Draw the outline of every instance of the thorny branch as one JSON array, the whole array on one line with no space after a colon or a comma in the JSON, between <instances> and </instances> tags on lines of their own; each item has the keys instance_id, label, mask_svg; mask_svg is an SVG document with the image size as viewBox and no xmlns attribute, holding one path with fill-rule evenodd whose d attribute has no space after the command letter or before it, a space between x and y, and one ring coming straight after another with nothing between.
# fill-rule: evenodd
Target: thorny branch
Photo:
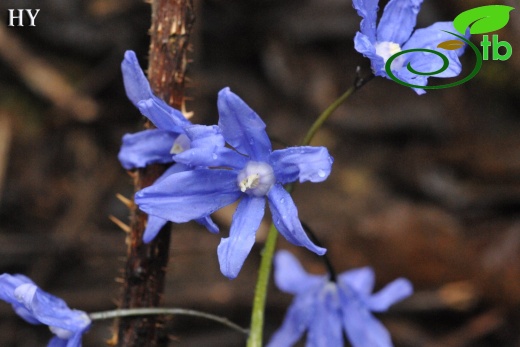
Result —
<instances>
[{"instance_id":1,"label":"thorny branch","mask_svg":"<svg viewBox=\"0 0 520 347\"><path fill-rule=\"evenodd\" d=\"M148 77L155 93L173 107L184 110L184 85L187 62L186 57L190 33L194 22L193 5L191 0L155 0L151 2L152 9L151 42L150 47ZM120 308L158 307L164 290L164 280L169 256L170 232L164 230L149 244L143 244L142 237L146 225L147 215L134 206L131 206L130 229L127 240L128 248L127 260L124 271L124 291ZM129 317L120 319L117 345L126 347L149 346L167 346L168 338L163 330L161 317L149 316L145 317ZM163 165L150 165L133 173L135 191L151 185L167 168Z\"/></svg>"}]
</instances>

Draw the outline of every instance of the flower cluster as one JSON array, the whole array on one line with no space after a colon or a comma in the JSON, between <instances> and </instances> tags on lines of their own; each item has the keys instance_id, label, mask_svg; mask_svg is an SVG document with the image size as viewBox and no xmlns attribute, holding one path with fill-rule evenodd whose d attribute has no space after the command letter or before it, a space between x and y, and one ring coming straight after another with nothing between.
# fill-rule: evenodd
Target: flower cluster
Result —
<instances>
[{"instance_id":1,"label":"flower cluster","mask_svg":"<svg viewBox=\"0 0 520 347\"><path fill-rule=\"evenodd\" d=\"M223 238L218 248L218 256L222 273L231 279L237 276L255 241L256 232L264 215L266 200L269 204L274 224L282 235L293 244L303 246L320 255L325 254L325 249L317 246L308 238L301 225L295 204L283 185L297 181L323 182L329 175L333 161L326 148L309 146L294 147L273 151L262 120L248 105L228 88L222 89L218 95L219 126L194 125L182 117L180 111L171 108L153 94L133 52L126 52L122 67L127 94L130 100L159 128L125 136L119 158L125 168L130 169L152 163L176 163L151 186L136 193L135 200L139 208L151 216L145 234L145 241L152 240L166 220L179 223L197 220L206 225L212 232L216 228L209 218L210 214L227 205L239 200L228 238Z\"/></svg>"},{"instance_id":2,"label":"flower cluster","mask_svg":"<svg viewBox=\"0 0 520 347\"><path fill-rule=\"evenodd\" d=\"M362 19L360 26L361 31L356 34L354 41L356 50L370 59L373 71L376 76L389 77L385 69L385 64L391 56L404 50L421 48L426 49L437 49L437 44L455 38L445 31L456 31L452 22L438 22L424 29L413 30L415 26L418 13L423 0L390 0L386 6L379 22L376 27L378 7L378 0L353 0L353 5ZM426 86L428 76L414 74L405 67L412 66L414 70L422 72L431 72L439 70L443 64L442 60L436 55L422 52L412 52L399 57L392 62L391 70L398 79L410 84ZM448 68L443 72L434 76L444 78L457 76L462 69L459 57L464 51L464 47L458 49L443 51L448 60ZM425 94L425 89L413 88L419 94Z\"/></svg>"},{"instance_id":3,"label":"flower cluster","mask_svg":"<svg viewBox=\"0 0 520 347\"><path fill-rule=\"evenodd\" d=\"M28 278L20 274L12 275L3 273L0 277L0 299L11 304L15 312L22 318L29 323L34 324L43 324L48 325L50 329L56 336L51 339L48 345L50 347L81 347L81 342L82 334L86 332L90 327L91 321L88 315L82 311L70 309L63 300L43 291Z\"/></svg>"},{"instance_id":4,"label":"flower cluster","mask_svg":"<svg viewBox=\"0 0 520 347\"><path fill-rule=\"evenodd\" d=\"M328 276L313 275L305 272L295 257L286 251L279 251L275 257L275 281L279 289L296 296L287 313L282 326L271 338L268 347L289 347L299 341L305 331L308 330L307 342L306 346L314 347L323 346L343 346L343 332L344 330L353 347L391 347L392 343L388 331L370 312L384 312L393 304L411 295L413 290L410 282L404 278L397 279L375 294L371 294L374 286L374 273L372 269L367 267L348 271L339 275L336 281L331 281Z\"/></svg>"}]
</instances>

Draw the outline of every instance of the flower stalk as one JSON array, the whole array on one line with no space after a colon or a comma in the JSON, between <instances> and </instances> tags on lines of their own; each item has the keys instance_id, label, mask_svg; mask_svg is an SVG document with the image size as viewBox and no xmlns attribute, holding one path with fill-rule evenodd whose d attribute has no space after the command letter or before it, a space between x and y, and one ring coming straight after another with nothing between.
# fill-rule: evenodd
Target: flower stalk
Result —
<instances>
[{"instance_id":1,"label":"flower stalk","mask_svg":"<svg viewBox=\"0 0 520 347\"><path fill-rule=\"evenodd\" d=\"M272 223L262 253L261 262L258 273L258 277L255 289L251 319L250 334L247 343L247 347L262 347L262 342L265 312L265 307L267 295L267 290L275 251L278 231ZM359 67L356 72L356 77L352 86L344 93L323 111L312 125L300 145L304 146L309 145L316 133L335 110L349 98L353 94L374 77L372 74L365 78L359 77ZM288 193L292 192L294 186L292 183L285 186Z\"/></svg>"},{"instance_id":2,"label":"flower stalk","mask_svg":"<svg viewBox=\"0 0 520 347\"><path fill-rule=\"evenodd\" d=\"M226 318L205 312L190 309L178 308L137 308L133 309L123 309L104 311L90 313L88 316L92 321L99 320L103 320L124 317L147 316L170 315L178 315L191 316L211 320L217 322L245 335L249 335L249 330L242 327L232 322Z\"/></svg>"}]
</instances>

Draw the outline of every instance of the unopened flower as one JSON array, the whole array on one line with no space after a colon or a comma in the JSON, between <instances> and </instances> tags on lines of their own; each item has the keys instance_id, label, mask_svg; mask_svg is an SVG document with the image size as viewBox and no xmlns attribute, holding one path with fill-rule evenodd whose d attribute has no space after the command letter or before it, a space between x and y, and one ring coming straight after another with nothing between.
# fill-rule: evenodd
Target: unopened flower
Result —
<instances>
[{"instance_id":1,"label":"unopened flower","mask_svg":"<svg viewBox=\"0 0 520 347\"><path fill-rule=\"evenodd\" d=\"M389 78L384 66L391 56L404 50L413 49L427 49L438 50L437 45L442 42L455 38L444 31L456 32L452 22L438 22L424 29L413 30L415 26L418 13L423 0L390 0L386 6L379 22L376 27L378 7L378 0L353 0L353 5L362 19L360 27L361 31L357 33L354 39L355 49L371 60L372 69L375 75ZM409 84L425 86L429 76L412 73L406 68L409 64L414 70L425 73L437 71L444 65L442 59L434 54L422 52L411 52L397 57L391 64L391 71L398 79ZM457 76L462 69L459 57L464 51L464 47L454 50L441 50L448 60L448 68L443 72L434 76L444 78ZM419 94L425 94L424 89L413 88Z\"/></svg>"},{"instance_id":2,"label":"unopened flower","mask_svg":"<svg viewBox=\"0 0 520 347\"><path fill-rule=\"evenodd\" d=\"M171 107L153 93L149 83L143 72L133 51L127 51L121 65L126 93L130 101L158 128L145 130L136 133L124 135L122 145L118 157L123 167L128 170L145 167L150 164L167 164L174 163L173 156L191 148L203 147L207 142L225 144L217 127L206 127L204 132L198 133L193 142L187 137L185 129L194 125L183 116L181 111ZM143 241L147 243L154 239L157 234L168 221L162 218L153 215L149 215L146 228L143 235ZM211 232L215 233L219 231L218 227L209 216L203 216L195 221L204 226ZM161 180L173 173L192 169L185 165L175 164L165 171L157 181Z\"/></svg>"},{"instance_id":3,"label":"unopened flower","mask_svg":"<svg viewBox=\"0 0 520 347\"><path fill-rule=\"evenodd\" d=\"M0 299L11 304L15 312L22 318L29 323L34 324L46 324L56 336L51 339L48 345L50 347L81 347L81 340L82 336L90 327L91 321L88 315L82 311L70 309L63 300L43 291L28 278L22 275L1 274L0 277Z\"/></svg>"},{"instance_id":4,"label":"unopened flower","mask_svg":"<svg viewBox=\"0 0 520 347\"><path fill-rule=\"evenodd\" d=\"M393 304L411 295L413 290L410 282L402 278L395 280L377 293L372 294L374 283L374 271L368 267L347 271L338 276L334 283L328 276L314 275L306 273L296 258L287 251L279 251L275 256L275 281L278 288L283 291L295 295L294 299L288 310L282 326L272 337L267 347L291 347L300 340L306 330L308 330L306 347L333 346L338 347L343 346L343 331L353 347L392 347L391 336L386 329L370 312L384 312Z\"/></svg>"},{"instance_id":5,"label":"unopened flower","mask_svg":"<svg viewBox=\"0 0 520 347\"><path fill-rule=\"evenodd\" d=\"M299 246L303 246L320 255L325 254L325 249L317 246L308 238L301 225L295 204L283 185L296 180L316 182L324 181L330 173L332 160L326 148L307 146L290 148L272 151L271 143L265 130L265 124L251 108L228 88L224 88L218 95L219 127L225 140L233 149L215 145L211 151L206 148L193 148L175 156L174 161L199 168L171 175L160 182L140 191L136 195L136 202L143 211L177 223L186 222L211 213L240 199L238 206L233 218L229 237L222 239L218 249L221 272L230 279L237 276L255 241L256 232L264 215L266 197L269 203L274 224L282 235L290 242ZM192 132L199 127L187 128L188 137L193 137Z\"/></svg>"}]
</instances>

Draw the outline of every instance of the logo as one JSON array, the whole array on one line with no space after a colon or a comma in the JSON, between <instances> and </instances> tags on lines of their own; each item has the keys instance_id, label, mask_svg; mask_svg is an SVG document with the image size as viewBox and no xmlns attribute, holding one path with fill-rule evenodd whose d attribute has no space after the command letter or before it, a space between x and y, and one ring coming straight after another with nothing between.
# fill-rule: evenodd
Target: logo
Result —
<instances>
[{"instance_id":1,"label":"logo","mask_svg":"<svg viewBox=\"0 0 520 347\"><path fill-rule=\"evenodd\" d=\"M504 27L510 19L509 14L514 8L509 6L501 5L488 5L471 9L463 12L456 17L453 22L454 27L458 33L443 31L459 39L448 40L440 43L436 47L446 50L455 50L461 48L466 44L471 48L476 56L475 66L470 74L463 79L452 83L442 85L430 86L415 85L400 80L393 73L390 68L393 61L401 55L413 52L424 52L436 55L443 60L443 66L434 72L424 72L415 70L409 62L406 68L413 74L424 76L433 76L444 72L449 66L449 60L444 54L436 50L423 48L419 49L410 49L398 52L390 57L385 64L385 70L390 78L396 82L408 87L426 89L442 89L456 86L466 82L473 78L480 70L482 66L483 60L488 60L490 56L489 48L491 47L491 59L504 61L510 58L512 54L512 45L506 41L499 41L498 35L492 35L490 42L489 35L484 35L480 45L483 49L483 53L472 43L464 36L469 26L469 34L487 34L498 30ZM501 53L499 48L504 48L505 52Z\"/></svg>"}]
</instances>

